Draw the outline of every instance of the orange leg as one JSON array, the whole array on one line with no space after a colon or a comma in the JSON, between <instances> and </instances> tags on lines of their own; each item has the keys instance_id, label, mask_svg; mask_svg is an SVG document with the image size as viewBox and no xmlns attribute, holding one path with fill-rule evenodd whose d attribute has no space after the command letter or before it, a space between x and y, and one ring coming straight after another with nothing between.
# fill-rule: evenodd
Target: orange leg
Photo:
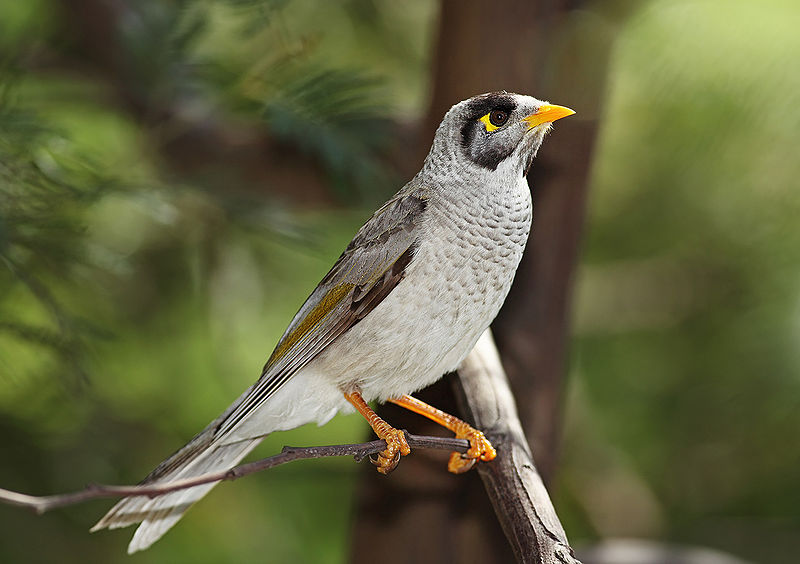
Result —
<instances>
[{"instance_id":1,"label":"orange leg","mask_svg":"<svg viewBox=\"0 0 800 564\"><path fill-rule=\"evenodd\" d=\"M466 453L452 452L447 468L450 472L459 474L467 471L473 467L477 460L490 461L496 457L496 451L483 433L462 420L440 410L408 395L404 395L399 398L390 399L389 401L426 417L454 432L456 437L469 440L470 448Z\"/></svg>"},{"instance_id":2,"label":"orange leg","mask_svg":"<svg viewBox=\"0 0 800 564\"><path fill-rule=\"evenodd\" d=\"M344 397L351 403L368 422L378 437L386 441L388 447L378 455L377 459L373 461L380 473L387 474L393 470L399 462L400 456L408 455L411 451L404 434L401 430L395 429L377 415L368 405L359 392L344 393Z\"/></svg>"}]
</instances>

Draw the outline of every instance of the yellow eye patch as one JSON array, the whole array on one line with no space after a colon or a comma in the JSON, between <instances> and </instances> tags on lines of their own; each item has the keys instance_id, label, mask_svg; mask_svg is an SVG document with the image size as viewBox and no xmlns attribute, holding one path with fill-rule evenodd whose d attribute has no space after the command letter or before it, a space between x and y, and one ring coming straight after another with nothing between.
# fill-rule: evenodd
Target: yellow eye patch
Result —
<instances>
[{"instance_id":1,"label":"yellow eye patch","mask_svg":"<svg viewBox=\"0 0 800 564\"><path fill-rule=\"evenodd\" d=\"M509 112L499 109L494 109L478 120L484 123L487 132L492 132L505 125L509 118Z\"/></svg>"},{"instance_id":2,"label":"yellow eye patch","mask_svg":"<svg viewBox=\"0 0 800 564\"><path fill-rule=\"evenodd\" d=\"M483 122L485 126L487 132L492 132L498 129L499 129L499 127L491 123L490 118L491 113L487 113L487 114L482 117L481 117L479 121Z\"/></svg>"}]
</instances>

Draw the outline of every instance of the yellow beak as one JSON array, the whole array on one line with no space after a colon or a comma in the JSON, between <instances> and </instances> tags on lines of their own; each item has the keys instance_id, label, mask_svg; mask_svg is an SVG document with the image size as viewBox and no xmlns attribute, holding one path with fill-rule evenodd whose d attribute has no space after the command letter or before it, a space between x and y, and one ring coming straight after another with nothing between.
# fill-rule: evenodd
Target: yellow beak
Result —
<instances>
[{"instance_id":1,"label":"yellow beak","mask_svg":"<svg viewBox=\"0 0 800 564\"><path fill-rule=\"evenodd\" d=\"M556 105L544 104L534 113L521 119L527 123L529 128L532 128L545 123L549 123L576 113L574 110L563 106Z\"/></svg>"}]
</instances>

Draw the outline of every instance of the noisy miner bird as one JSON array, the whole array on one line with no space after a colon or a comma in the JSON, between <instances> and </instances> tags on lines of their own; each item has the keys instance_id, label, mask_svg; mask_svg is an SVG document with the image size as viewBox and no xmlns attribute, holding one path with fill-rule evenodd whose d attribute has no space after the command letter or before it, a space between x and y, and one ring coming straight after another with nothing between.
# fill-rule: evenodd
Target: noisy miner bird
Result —
<instances>
[{"instance_id":1,"label":"noisy miner bird","mask_svg":"<svg viewBox=\"0 0 800 564\"><path fill-rule=\"evenodd\" d=\"M462 421L409 396L457 368L498 312L510 288L528 237L532 218L531 193L525 177L552 121L574 114L573 110L514 93L492 92L454 104L442 120L420 172L366 222L291 321L257 380L222 414L182 448L159 465L142 483L161 484L232 468L268 434L313 422L323 425L339 412L359 411L388 446L374 461L379 472L389 473L410 450L403 433L383 420L367 404L371 401L389 401L430 418L471 443L467 454L452 453L448 470L459 474L471 468L477 460L489 461L496 457L495 450L482 433ZM147 548L172 527L192 504L204 496L215 484L206 484L154 497L138 496L122 499L91 529L118 528L141 522L128 547L129 554Z\"/></svg>"}]
</instances>

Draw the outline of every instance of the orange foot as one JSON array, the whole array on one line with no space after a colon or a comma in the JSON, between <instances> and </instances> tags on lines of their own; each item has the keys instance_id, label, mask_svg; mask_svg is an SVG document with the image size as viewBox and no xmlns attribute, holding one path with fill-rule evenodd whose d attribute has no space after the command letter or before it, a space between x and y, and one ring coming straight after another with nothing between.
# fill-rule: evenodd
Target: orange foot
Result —
<instances>
[{"instance_id":1,"label":"orange foot","mask_svg":"<svg viewBox=\"0 0 800 564\"><path fill-rule=\"evenodd\" d=\"M403 431L396 429L387 423L371 409L358 391L344 393L345 398L364 416L378 437L387 442L387 448L379 453L376 457L370 459L380 473L388 475L398 464L401 456L407 456L411 451Z\"/></svg>"},{"instance_id":2,"label":"orange foot","mask_svg":"<svg viewBox=\"0 0 800 564\"><path fill-rule=\"evenodd\" d=\"M382 421L385 426L375 430L378 437L386 441L388 447L379 453L376 457L369 460L376 466L377 471L385 475L391 472L398 464L401 456L407 456L411 451L403 431L396 429Z\"/></svg>"},{"instance_id":3,"label":"orange foot","mask_svg":"<svg viewBox=\"0 0 800 564\"><path fill-rule=\"evenodd\" d=\"M467 439L470 443L470 447L466 453L453 452L448 463L448 470L453 473L459 474L470 470L478 460L490 461L496 458L496 451L484 434L464 421L408 395L388 400L394 403L424 416L454 432L457 438Z\"/></svg>"},{"instance_id":4,"label":"orange foot","mask_svg":"<svg viewBox=\"0 0 800 564\"><path fill-rule=\"evenodd\" d=\"M456 432L456 438L467 439L470 443L470 447L466 453L452 452L448 464L448 469L451 473L460 474L469 471L475 464L478 460L487 461L495 460L497 454L495 449L489 440L485 437L484 433L464 423L465 427Z\"/></svg>"}]
</instances>

